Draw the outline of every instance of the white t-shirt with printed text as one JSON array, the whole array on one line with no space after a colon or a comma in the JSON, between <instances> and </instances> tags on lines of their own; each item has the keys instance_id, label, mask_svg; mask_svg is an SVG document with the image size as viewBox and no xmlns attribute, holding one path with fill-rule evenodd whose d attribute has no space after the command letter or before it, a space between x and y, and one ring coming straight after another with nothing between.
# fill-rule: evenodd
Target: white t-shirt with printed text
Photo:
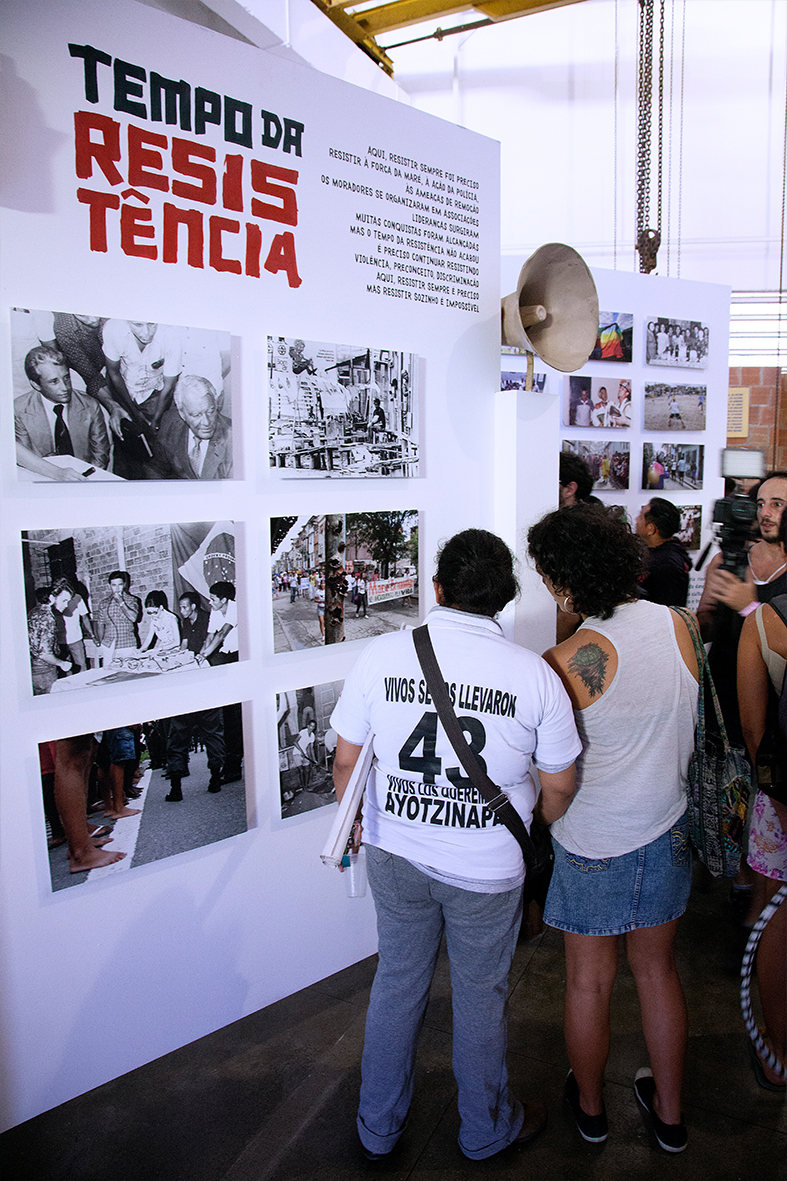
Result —
<instances>
[{"instance_id":1,"label":"white t-shirt with printed text","mask_svg":"<svg viewBox=\"0 0 787 1181\"><path fill-rule=\"evenodd\" d=\"M347 677L329 723L346 742L361 746L371 730L374 734L375 765L369 779L363 811L364 842L447 874L477 880L498 881L513 878L522 871L522 853L514 837L486 806L460 766L430 698L409 630L380 636L367 647ZM429 634L456 713L474 752L484 761L488 775L507 795L529 827L537 792L530 770L532 759L548 771L568 767L581 751L569 699L558 677L539 656L506 640L498 623L490 618L435 606L428 616Z\"/></svg>"}]
</instances>

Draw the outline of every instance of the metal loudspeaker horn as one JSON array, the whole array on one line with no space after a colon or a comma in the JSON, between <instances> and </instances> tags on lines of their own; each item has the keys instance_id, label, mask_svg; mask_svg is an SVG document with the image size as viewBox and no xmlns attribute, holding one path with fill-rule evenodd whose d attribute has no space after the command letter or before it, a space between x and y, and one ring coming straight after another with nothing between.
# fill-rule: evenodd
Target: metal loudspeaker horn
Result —
<instances>
[{"instance_id":1,"label":"metal loudspeaker horn","mask_svg":"<svg viewBox=\"0 0 787 1181\"><path fill-rule=\"evenodd\" d=\"M537 354L547 364L561 372L573 372L585 364L596 343L599 325L599 306L596 288L588 267L576 250L564 244L550 243L541 247L526 261L520 273L516 291L501 300L502 344L522 348L528 353L527 389L532 389L533 353Z\"/></svg>"}]
</instances>

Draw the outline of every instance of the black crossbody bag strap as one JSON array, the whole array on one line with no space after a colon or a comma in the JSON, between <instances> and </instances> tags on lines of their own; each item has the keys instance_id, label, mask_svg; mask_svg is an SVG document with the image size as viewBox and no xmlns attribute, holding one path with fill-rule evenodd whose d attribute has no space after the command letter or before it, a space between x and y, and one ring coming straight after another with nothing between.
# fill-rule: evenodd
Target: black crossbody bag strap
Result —
<instances>
[{"instance_id":1,"label":"black crossbody bag strap","mask_svg":"<svg viewBox=\"0 0 787 1181\"><path fill-rule=\"evenodd\" d=\"M444 729L461 764L474 786L479 792L486 805L510 831L521 847L526 867L530 869L535 863L536 855L532 840L522 819L507 797L493 782L481 767L469 746L453 709L433 648L426 624L413 630L413 638L417 655L431 696Z\"/></svg>"}]
</instances>

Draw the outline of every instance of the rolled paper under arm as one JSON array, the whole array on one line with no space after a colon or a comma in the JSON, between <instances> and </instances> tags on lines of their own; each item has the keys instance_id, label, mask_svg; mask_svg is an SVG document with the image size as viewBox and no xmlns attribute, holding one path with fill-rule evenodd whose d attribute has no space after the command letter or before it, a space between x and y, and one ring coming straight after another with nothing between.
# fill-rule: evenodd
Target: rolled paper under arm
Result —
<instances>
[{"instance_id":1,"label":"rolled paper under arm","mask_svg":"<svg viewBox=\"0 0 787 1181\"><path fill-rule=\"evenodd\" d=\"M324 864L339 867L344 855L352 826L357 814L374 758L373 749L373 735L370 734L362 748L335 817L332 827L320 857Z\"/></svg>"}]
</instances>

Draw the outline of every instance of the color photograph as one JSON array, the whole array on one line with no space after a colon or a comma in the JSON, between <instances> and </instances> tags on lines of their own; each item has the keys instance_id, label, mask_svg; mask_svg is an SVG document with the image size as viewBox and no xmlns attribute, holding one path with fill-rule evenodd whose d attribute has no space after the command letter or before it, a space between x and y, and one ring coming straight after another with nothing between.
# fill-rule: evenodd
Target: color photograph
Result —
<instances>
[{"instance_id":1,"label":"color photograph","mask_svg":"<svg viewBox=\"0 0 787 1181\"><path fill-rule=\"evenodd\" d=\"M285 818L337 802L331 777L337 738L336 732L330 728L329 719L342 690L343 680L284 692L276 695L281 816Z\"/></svg>"},{"instance_id":2,"label":"color photograph","mask_svg":"<svg viewBox=\"0 0 787 1181\"><path fill-rule=\"evenodd\" d=\"M623 490L629 487L630 444L626 442L610 441L604 442L592 440L563 440L562 450L576 454L589 465L593 479L593 492Z\"/></svg>"},{"instance_id":3,"label":"color photograph","mask_svg":"<svg viewBox=\"0 0 787 1181\"><path fill-rule=\"evenodd\" d=\"M654 383L645 385L644 412L644 428L651 431L672 430L705 430L707 387L703 385L678 385Z\"/></svg>"},{"instance_id":4,"label":"color photograph","mask_svg":"<svg viewBox=\"0 0 787 1181\"><path fill-rule=\"evenodd\" d=\"M21 536L27 610L27 625L33 693L41 695L112 684L236 662L239 656L234 524L227 521L25 531Z\"/></svg>"},{"instance_id":5,"label":"color photograph","mask_svg":"<svg viewBox=\"0 0 787 1181\"><path fill-rule=\"evenodd\" d=\"M623 429L631 427L631 380L592 376L585 374L566 376L563 385L563 406L562 421L564 426Z\"/></svg>"},{"instance_id":6,"label":"color photograph","mask_svg":"<svg viewBox=\"0 0 787 1181\"><path fill-rule=\"evenodd\" d=\"M695 444L685 445L664 443L660 445L646 442L643 447L642 488L649 491L699 489L703 487L704 446Z\"/></svg>"},{"instance_id":7,"label":"color photograph","mask_svg":"<svg viewBox=\"0 0 787 1181\"><path fill-rule=\"evenodd\" d=\"M20 482L62 482L164 480L224 480L233 478L231 339L229 332L79 314L12 308L11 313L12 369L17 475Z\"/></svg>"},{"instance_id":8,"label":"color photograph","mask_svg":"<svg viewBox=\"0 0 787 1181\"><path fill-rule=\"evenodd\" d=\"M599 330L595 346L589 357L590 361L632 362L633 315L629 313L599 311Z\"/></svg>"},{"instance_id":9,"label":"color photograph","mask_svg":"<svg viewBox=\"0 0 787 1181\"><path fill-rule=\"evenodd\" d=\"M645 361L650 365L702 369L708 366L709 339L709 327L697 321L679 320L659 317L647 320L645 326Z\"/></svg>"},{"instance_id":10,"label":"color photograph","mask_svg":"<svg viewBox=\"0 0 787 1181\"><path fill-rule=\"evenodd\" d=\"M231 837L247 830L247 816L240 701L226 705L149 721L136 721L126 726L39 743L40 789L43 799L52 892L124 873L134 868Z\"/></svg>"},{"instance_id":11,"label":"color photograph","mask_svg":"<svg viewBox=\"0 0 787 1181\"><path fill-rule=\"evenodd\" d=\"M418 567L418 511L414 510L271 518L271 586L275 652L292 651L378 635L418 623L419 613Z\"/></svg>"},{"instance_id":12,"label":"color photograph","mask_svg":"<svg viewBox=\"0 0 787 1181\"><path fill-rule=\"evenodd\" d=\"M329 344L299 339L268 336L269 436L271 467L284 477L412 477L418 475L419 445L417 376L419 360L415 354L355 345Z\"/></svg>"}]
</instances>

